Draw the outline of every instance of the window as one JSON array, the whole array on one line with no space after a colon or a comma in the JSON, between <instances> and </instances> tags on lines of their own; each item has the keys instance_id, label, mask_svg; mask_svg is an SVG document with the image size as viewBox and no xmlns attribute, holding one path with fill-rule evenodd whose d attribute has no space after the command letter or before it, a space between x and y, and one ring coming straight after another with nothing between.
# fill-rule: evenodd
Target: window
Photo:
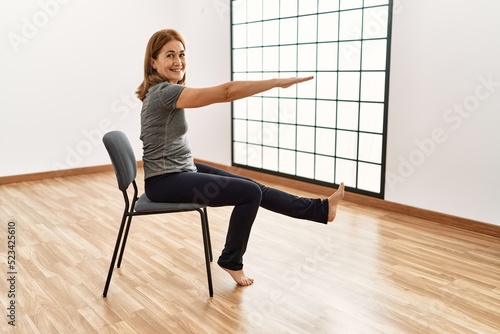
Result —
<instances>
[{"instance_id":1,"label":"window","mask_svg":"<svg viewBox=\"0 0 500 334\"><path fill-rule=\"evenodd\" d=\"M384 184L388 84L391 10L392 0L319 0L315 1L281 0L239 0L231 2L232 64L232 80L256 80L265 78L315 75L313 80L287 89L276 89L232 103L233 145L232 164L325 185L335 185L343 181L352 191L383 198Z\"/></svg>"}]
</instances>

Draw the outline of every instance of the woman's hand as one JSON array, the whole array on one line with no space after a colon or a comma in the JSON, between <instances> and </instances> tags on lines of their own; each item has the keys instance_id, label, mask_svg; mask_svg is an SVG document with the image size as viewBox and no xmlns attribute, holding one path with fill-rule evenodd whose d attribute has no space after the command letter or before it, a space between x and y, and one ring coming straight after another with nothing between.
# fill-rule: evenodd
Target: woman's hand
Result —
<instances>
[{"instance_id":1,"label":"woman's hand","mask_svg":"<svg viewBox=\"0 0 500 334\"><path fill-rule=\"evenodd\" d=\"M314 76L309 76L307 77L295 77L289 78L277 79L280 81L278 85L278 87L283 88L287 88L295 84L301 83L307 81L308 81L314 78Z\"/></svg>"}]
</instances>

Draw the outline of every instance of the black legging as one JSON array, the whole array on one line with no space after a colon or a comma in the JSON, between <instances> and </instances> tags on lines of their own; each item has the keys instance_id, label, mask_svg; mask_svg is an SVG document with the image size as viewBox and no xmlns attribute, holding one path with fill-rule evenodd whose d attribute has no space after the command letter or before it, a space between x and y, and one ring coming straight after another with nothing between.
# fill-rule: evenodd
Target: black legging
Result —
<instances>
[{"instance_id":1,"label":"black legging","mask_svg":"<svg viewBox=\"0 0 500 334\"><path fill-rule=\"evenodd\" d=\"M239 270L243 268L242 259L246 249L252 225L255 219L259 206L269 210L295 218L304 219L327 224L328 210L328 199L314 199L299 197L258 183L248 178L237 175L204 164L196 164L198 172L187 172L167 174L148 178L145 182L145 192L150 201L163 202L188 202L197 203L213 207L228 206L234 206L229 223L225 246L218 260L218 264L226 269Z\"/></svg>"}]
</instances>

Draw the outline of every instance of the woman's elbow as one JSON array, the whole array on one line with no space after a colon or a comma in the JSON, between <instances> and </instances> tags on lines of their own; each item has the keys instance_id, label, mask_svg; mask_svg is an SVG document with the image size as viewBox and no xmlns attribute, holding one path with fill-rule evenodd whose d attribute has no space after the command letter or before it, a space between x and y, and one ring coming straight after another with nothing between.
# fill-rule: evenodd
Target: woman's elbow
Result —
<instances>
[{"instance_id":1,"label":"woman's elbow","mask_svg":"<svg viewBox=\"0 0 500 334\"><path fill-rule=\"evenodd\" d=\"M229 84L228 86L224 87L223 93L222 96L222 102L231 102L237 99L235 92L233 89L232 90Z\"/></svg>"}]
</instances>

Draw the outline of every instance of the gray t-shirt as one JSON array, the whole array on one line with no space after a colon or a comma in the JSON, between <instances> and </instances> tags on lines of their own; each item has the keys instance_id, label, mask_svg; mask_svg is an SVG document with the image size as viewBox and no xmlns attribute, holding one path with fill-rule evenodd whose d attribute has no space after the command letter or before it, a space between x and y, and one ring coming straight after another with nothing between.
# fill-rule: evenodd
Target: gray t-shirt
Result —
<instances>
[{"instance_id":1,"label":"gray t-shirt","mask_svg":"<svg viewBox=\"0 0 500 334\"><path fill-rule=\"evenodd\" d=\"M145 178L170 173L189 171L196 171L196 169L186 135L188 127L186 121L184 109L176 109L175 106L178 98L185 86L165 82L154 85L150 88L143 102L141 113L141 133L140 138L143 143L143 159Z\"/></svg>"}]
</instances>

